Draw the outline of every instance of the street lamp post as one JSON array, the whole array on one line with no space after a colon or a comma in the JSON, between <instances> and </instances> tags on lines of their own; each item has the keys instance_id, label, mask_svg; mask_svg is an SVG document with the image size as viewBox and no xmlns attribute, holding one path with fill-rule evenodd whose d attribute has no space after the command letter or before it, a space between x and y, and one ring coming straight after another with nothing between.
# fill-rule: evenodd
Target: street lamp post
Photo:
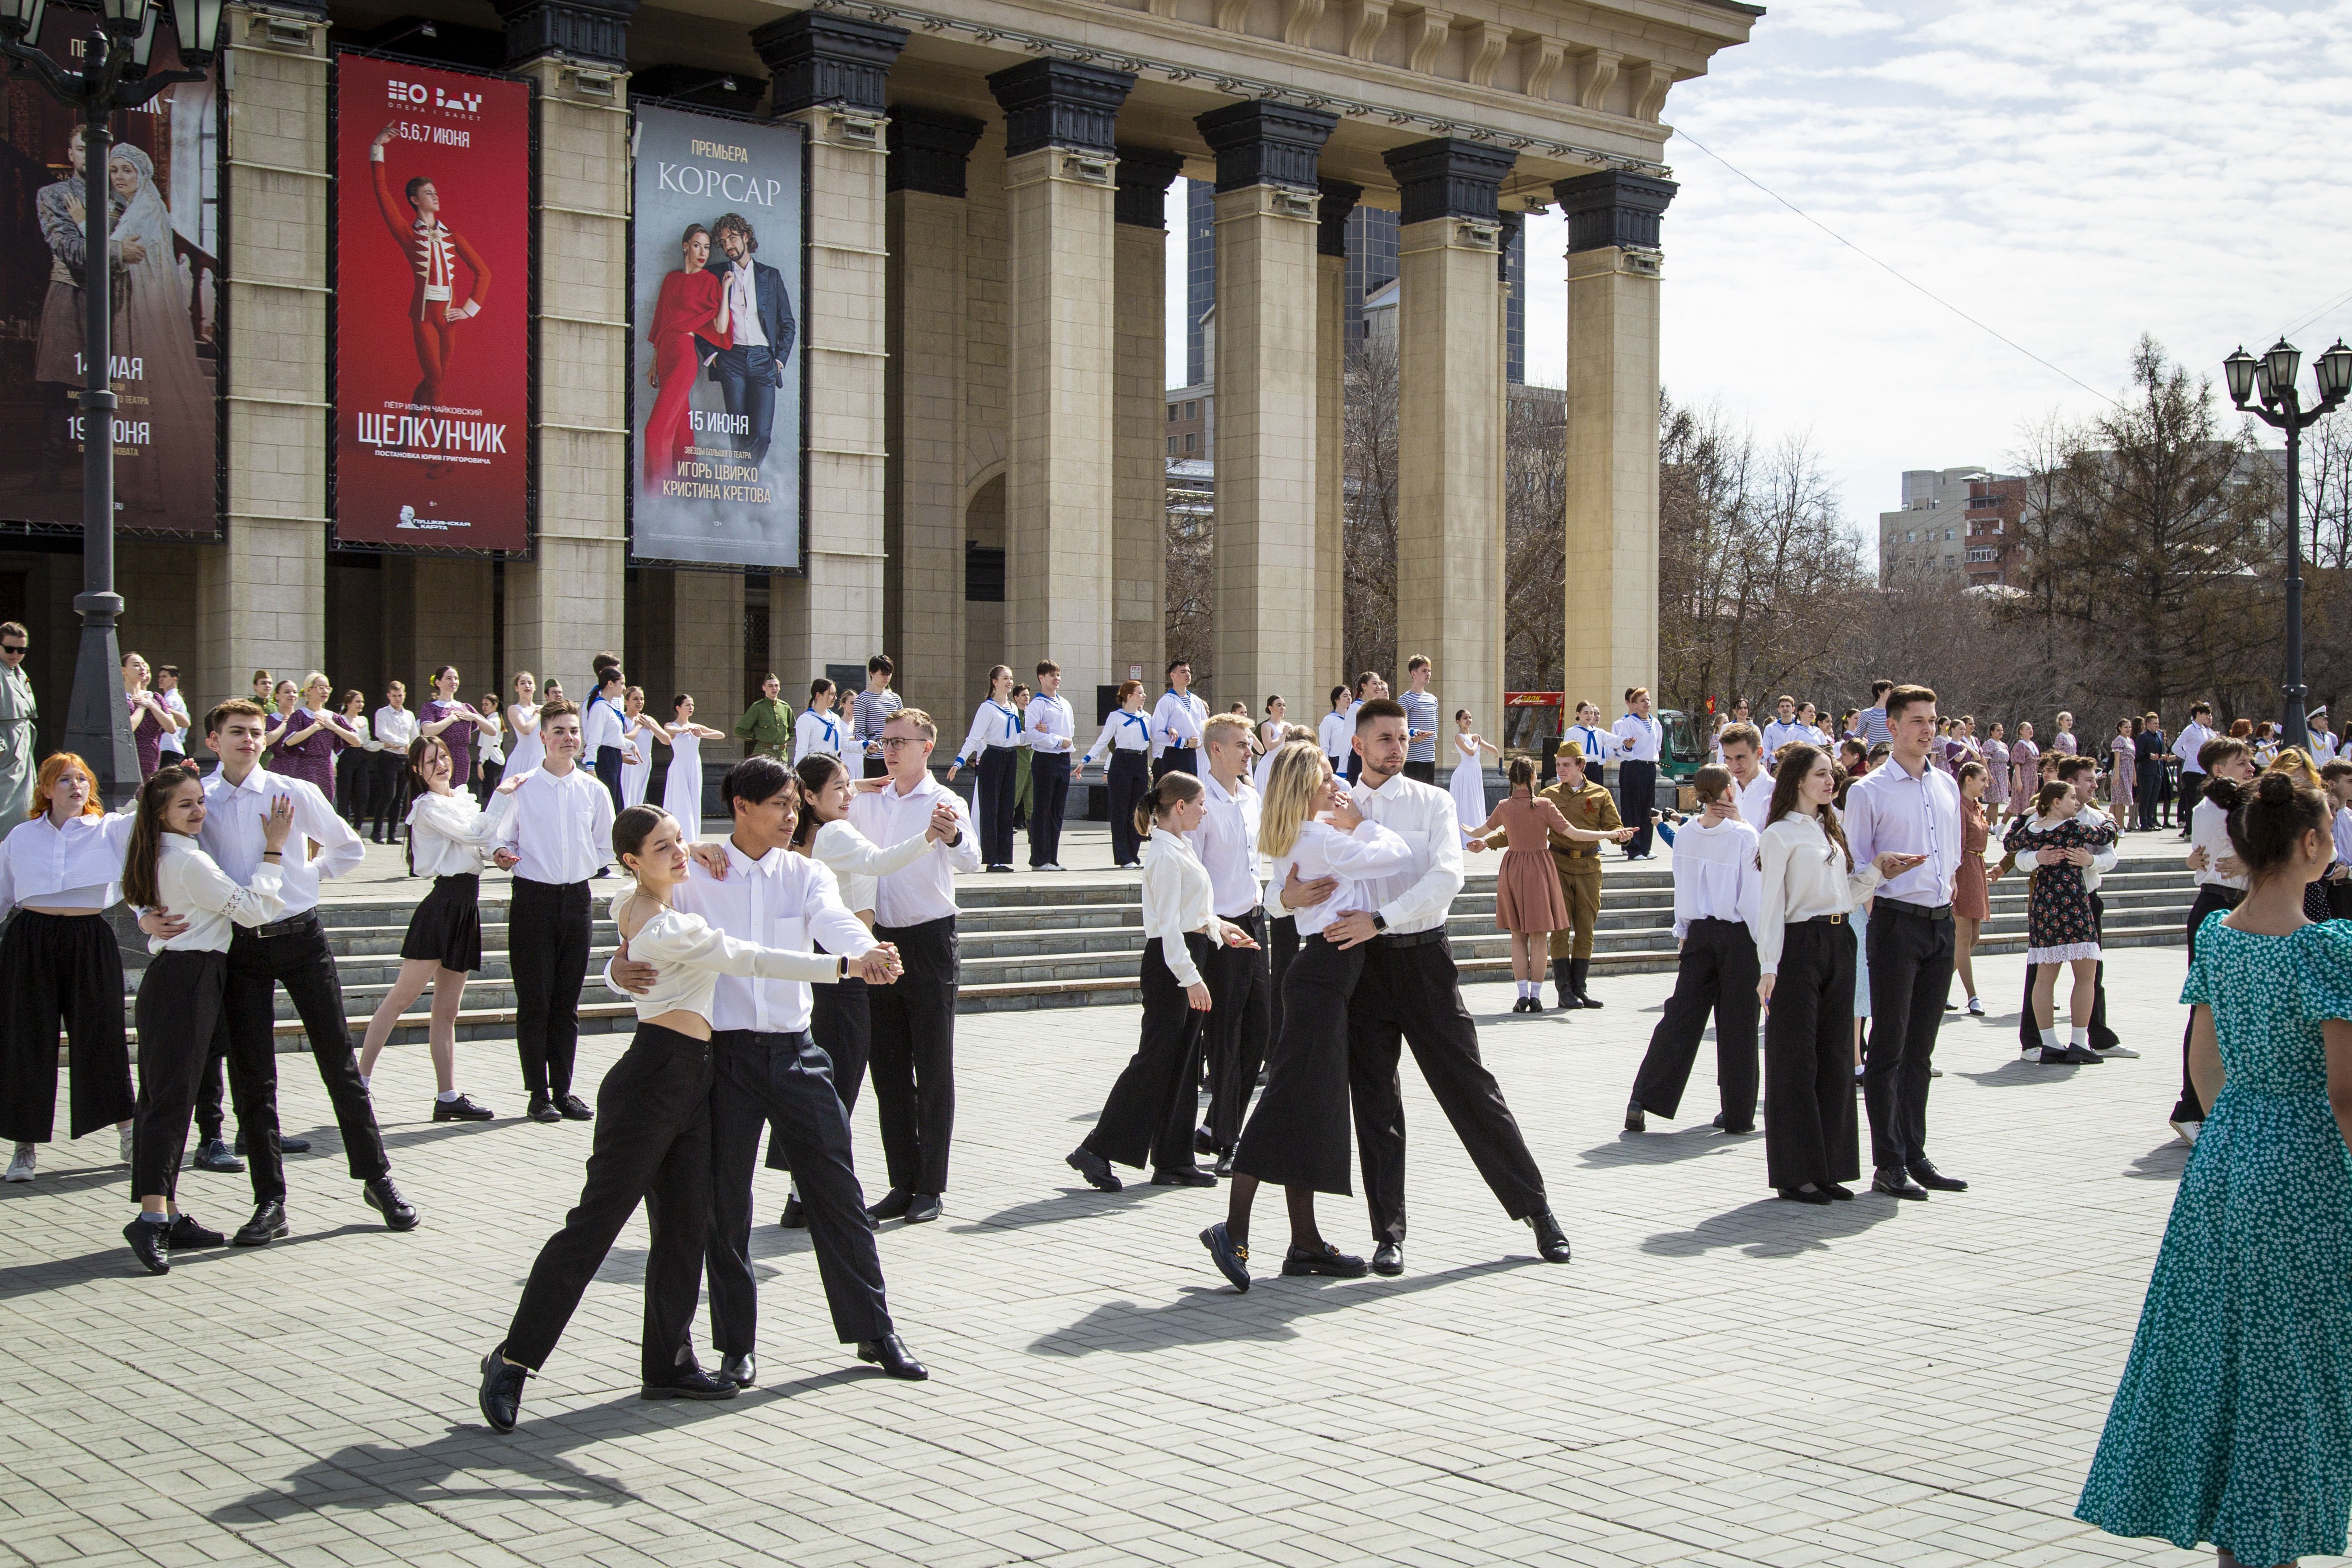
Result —
<instances>
[{"instance_id":1,"label":"street lamp post","mask_svg":"<svg viewBox=\"0 0 2352 1568\"><path fill-rule=\"evenodd\" d=\"M116 398L111 390L111 210L109 180L112 115L147 102L173 84L204 80L219 43L223 0L171 0L172 18L184 70L151 75L148 68L163 0L102 0L100 32L90 39L79 70L65 69L37 47L47 0L0 0L0 53L36 76L52 96L81 113L85 155L84 335L79 423L84 458L83 591L74 601L82 627L66 731L66 748L85 758L108 804L125 804L140 779L122 696L116 626L123 603L114 590L113 436Z\"/></svg>"},{"instance_id":2,"label":"street lamp post","mask_svg":"<svg viewBox=\"0 0 2352 1568\"><path fill-rule=\"evenodd\" d=\"M2287 511L2286 643L2284 745L2308 749L2303 655L2303 582L2301 570L2299 465L2301 431L2336 410L2352 390L2352 350L2339 339L2315 364L2319 399L2314 407L2304 409L2295 382L2302 357L2299 350L2281 339L2259 361L2241 347L2223 362L2231 395L2238 410L2252 414L2285 434Z\"/></svg>"}]
</instances>

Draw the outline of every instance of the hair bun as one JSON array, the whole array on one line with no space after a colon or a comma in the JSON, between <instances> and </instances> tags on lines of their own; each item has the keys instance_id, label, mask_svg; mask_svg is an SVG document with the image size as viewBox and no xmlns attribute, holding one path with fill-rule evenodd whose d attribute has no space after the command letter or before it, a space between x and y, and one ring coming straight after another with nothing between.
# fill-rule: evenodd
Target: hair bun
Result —
<instances>
[{"instance_id":1,"label":"hair bun","mask_svg":"<svg viewBox=\"0 0 2352 1568\"><path fill-rule=\"evenodd\" d=\"M2284 772L2273 772L2263 775L2258 788L2258 798L2263 804L2271 806L2284 806L2294 800L2297 790L2296 781Z\"/></svg>"}]
</instances>

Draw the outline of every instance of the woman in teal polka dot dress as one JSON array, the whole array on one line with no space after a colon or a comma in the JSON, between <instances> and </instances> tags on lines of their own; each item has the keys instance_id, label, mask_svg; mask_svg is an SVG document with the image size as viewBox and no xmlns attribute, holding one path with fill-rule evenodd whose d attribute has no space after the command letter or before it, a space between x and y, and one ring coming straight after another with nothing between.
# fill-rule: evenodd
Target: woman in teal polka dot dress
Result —
<instances>
[{"instance_id":1,"label":"woman in teal polka dot dress","mask_svg":"<svg viewBox=\"0 0 2352 1568\"><path fill-rule=\"evenodd\" d=\"M2127 1364L2076 1514L2116 1536L2163 1538L2184 1549L2212 1542L2223 1568L2273 1568L2306 1554L2343 1554L2352 1496L2352 924L2305 922L2302 889L2328 864L2333 841L2324 799L2275 773L2244 789L2229 820L2231 842L2253 880L2245 902L2201 925L2182 1001L2193 1006L2191 1072L2211 1109L2180 1182Z\"/></svg>"}]
</instances>

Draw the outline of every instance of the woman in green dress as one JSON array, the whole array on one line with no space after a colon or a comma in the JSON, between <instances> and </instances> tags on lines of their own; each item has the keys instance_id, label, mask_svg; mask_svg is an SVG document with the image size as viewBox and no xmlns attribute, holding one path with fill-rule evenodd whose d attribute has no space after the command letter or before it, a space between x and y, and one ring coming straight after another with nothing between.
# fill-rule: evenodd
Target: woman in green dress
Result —
<instances>
[{"instance_id":1,"label":"woman in green dress","mask_svg":"<svg viewBox=\"0 0 2352 1568\"><path fill-rule=\"evenodd\" d=\"M2186 1550L2211 1541L2223 1568L2272 1568L2310 1554L2343 1554L2352 1496L2352 923L2305 921L2302 891L2331 860L2330 820L2321 795L2274 773L2225 799L2231 843L2252 882L2237 910L2211 914L2200 928L2182 1000L2193 1006L2190 1071L2211 1112L2184 1171L2126 1370L2076 1514L2116 1536L2163 1538Z\"/></svg>"}]
</instances>

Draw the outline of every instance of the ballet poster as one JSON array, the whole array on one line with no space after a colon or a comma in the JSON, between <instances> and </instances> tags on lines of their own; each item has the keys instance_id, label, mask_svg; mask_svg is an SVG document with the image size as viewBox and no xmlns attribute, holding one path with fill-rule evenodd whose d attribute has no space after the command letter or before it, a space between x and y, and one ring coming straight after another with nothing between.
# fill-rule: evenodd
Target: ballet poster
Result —
<instances>
[{"instance_id":1,"label":"ballet poster","mask_svg":"<svg viewBox=\"0 0 2352 1568\"><path fill-rule=\"evenodd\" d=\"M638 108L635 171L632 412L634 559L795 571L801 568L804 307L803 249L805 151L803 128L647 105Z\"/></svg>"},{"instance_id":2,"label":"ballet poster","mask_svg":"<svg viewBox=\"0 0 2352 1568\"><path fill-rule=\"evenodd\" d=\"M332 512L338 542L415 549L523 551L529 549L530 89L521 81L344 52L335 57L334 469Z\"/></svg>"},{"instance_id":3,"label":"ballet poster","mask_svg":"<svg viewBox=\"0 0 2352 1568\"><path fill-rule=\"evenodd\" d=\"M168 87L155 99L113 117L114 140L104 171L110 209L110 384L118 401L111 433L117 528L126 533L211 538L217 530L219 393L223 384L219 103L215 78ZM75 111L51 98L26 71L0 82L0 520L78 531L83 517L84 420L78 404L86 368L87 155ZM73 60L99 24L96 12L50 5L37 43L54 60ZM159 73L181 68L170 26L156 33L151 67Z\"/></svg>"}]
</instances>

